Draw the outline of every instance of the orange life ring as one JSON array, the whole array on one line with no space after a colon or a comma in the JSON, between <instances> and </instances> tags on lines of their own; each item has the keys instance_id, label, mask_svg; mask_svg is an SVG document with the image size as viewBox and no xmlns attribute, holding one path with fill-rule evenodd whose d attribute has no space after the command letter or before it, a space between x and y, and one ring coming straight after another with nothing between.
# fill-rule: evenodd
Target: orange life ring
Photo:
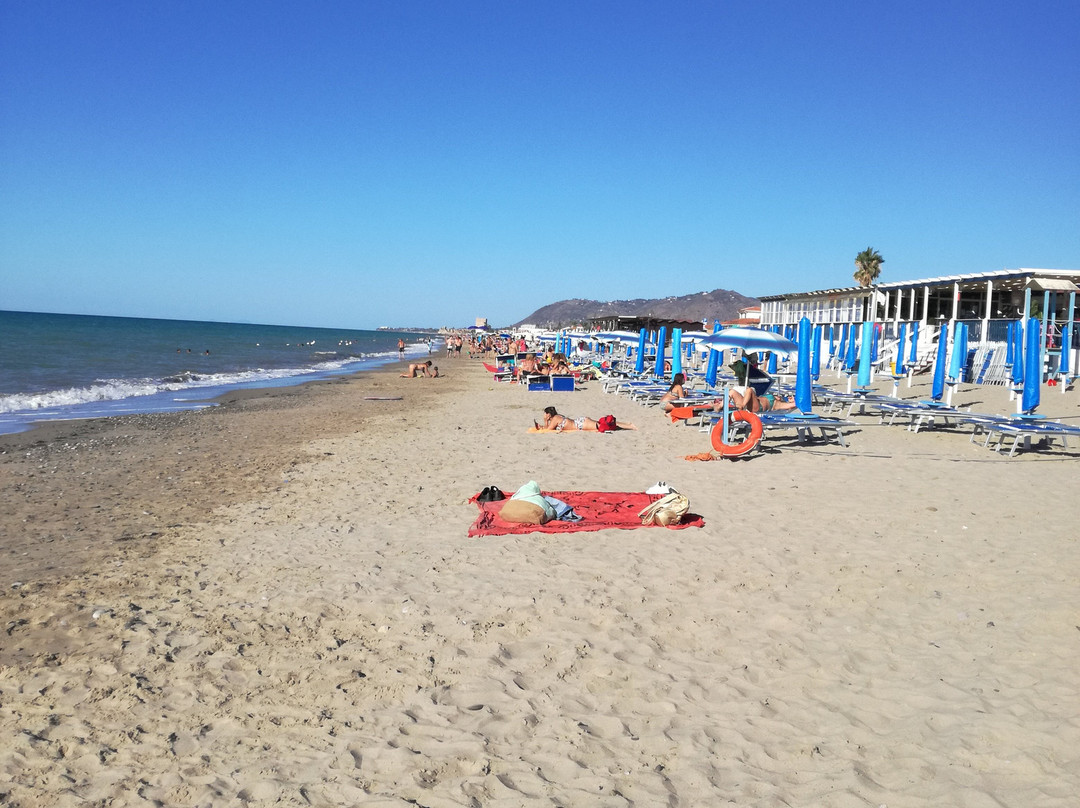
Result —
<instances>
[{"instance_id":1,"label":"orange life ring","mask_svg":"<svg viewBox=\"0 0 1080 808\"><path fill-rule=\"evenodd\" d=\"M711 433L711 443L714 450L722 456L737 457L752 451L759 443L763 434L763 427L760 418L752 412L741 410L735 410L730 415L731 421L741 421L750 424L750 434L745 440L737 444L728 444L724 442L724 425L722 420L717 422Z\"/></svg>"}]
</instances>

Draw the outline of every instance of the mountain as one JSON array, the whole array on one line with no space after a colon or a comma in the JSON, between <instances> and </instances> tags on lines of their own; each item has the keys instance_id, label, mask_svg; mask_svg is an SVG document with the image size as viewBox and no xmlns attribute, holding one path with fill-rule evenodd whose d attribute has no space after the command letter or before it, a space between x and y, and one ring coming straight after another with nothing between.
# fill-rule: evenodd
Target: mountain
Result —
<instances>
[{"instance_id":1,"label":"mountain","mask_svg":"<svg viewBox=\"0 0 1080 808\"><path fill-rule=\"evenodd\" d=\"M578 299L564 300L544 306L513 325L531 324L546 328L561 328L584 323L591 318L614 315L635 316L649 316L665 319L704 320L711 324L713 320L731 320L738 317L738 309L760 304L758 300L730 290L718 289L712 291L659 299L644 299L605 301Z\"/></svg>"}]
</instances>

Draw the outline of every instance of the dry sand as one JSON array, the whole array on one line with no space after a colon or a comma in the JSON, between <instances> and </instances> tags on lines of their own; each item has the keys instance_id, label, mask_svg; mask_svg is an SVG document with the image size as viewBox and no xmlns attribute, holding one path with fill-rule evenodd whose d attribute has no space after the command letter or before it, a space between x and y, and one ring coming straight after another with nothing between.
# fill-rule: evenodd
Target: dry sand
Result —
<instances>
[{"instance_id":1,"label":"dry sand","mask_svg":"<svg viewBox=\"0 0 1080 808\"><path fill-rule=\"evenodd\" d=\"M753 461L689 463L682 456L707 450L707 436L598 389L546 395L492 382L479 365L462 359L441 380L399 379L393 369L324 384L242 397L205 412L62 424L0 440L3 513L0 522L0 806L408 805L441 806L1075 806L1080 787L1080 590L1080 448L1002 458L954 432L911 433L862 417L847 449L774 440ZM642 490L661 478L688 495L707 527L468 539L465 533L477 510L466 499L490 483L513 489L533 478L549 489ZM549 402L572 415L613 413L642 427L637 433L534 435L527 428ZM991 412L1008 409L1004 390L965 388L957 400ZM1077 420L1080 395L1044 389L1044 412ZM402 395L401 402L363 400L367 395Z\"/></svg>"}]
</instances>

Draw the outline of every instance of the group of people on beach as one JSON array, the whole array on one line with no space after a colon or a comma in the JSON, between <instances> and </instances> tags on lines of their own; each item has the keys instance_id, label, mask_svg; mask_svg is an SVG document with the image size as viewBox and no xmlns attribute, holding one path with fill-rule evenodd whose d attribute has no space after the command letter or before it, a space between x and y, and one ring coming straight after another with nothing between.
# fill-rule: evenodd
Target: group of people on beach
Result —
<instances>
[{"instance_id":1,"label":"group of people on beach","mask_svg":"<svg viewBox=\"0 0 1080 808\"><path fill-rule=\"evenodd\" d=\"M525 358L516 363L516 372L519 377L523 375L529 376L536 375L569 375L573 373L564 354L549 352L539 359L534 351L527 353Z\"/></svg>"},{"instance_id":2,"label":"group of people on beach","mask_svg":"<svg viewBox=\"0 0 1080 808\"><path fill-rule=\"evenodd\" d=\"M770 393L758 394L754 388L747 383L730 387L728 399L730 408L738 410L745 410L756 413L789 411L797 408L793 397L785 397ZM661 398L660 405L664 413L670 413L680 401L686 398L684 373L676 373L668 390ZM716 411L723 409L723 399L714 400L711 408Z\"/></svg>"}]
</instances>

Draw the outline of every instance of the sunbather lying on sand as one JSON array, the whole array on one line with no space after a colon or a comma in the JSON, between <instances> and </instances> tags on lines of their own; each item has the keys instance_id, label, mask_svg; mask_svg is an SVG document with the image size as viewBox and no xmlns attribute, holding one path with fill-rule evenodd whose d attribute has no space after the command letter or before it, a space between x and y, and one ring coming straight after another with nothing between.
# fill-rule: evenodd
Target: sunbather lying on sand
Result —
<instances>
[{"instance_id":1,"label":"sunbather lying on sand","mask_svg":"<svg viewBox=\"0 0 1080 808\"><path fill-rule=\"evenodd\" d=\"M559 414L553 406L548 406L543 413L543 425L534 421L534 427L539 430L562 432L567 431L592 431L637 430L636 426L630 423L621 423L616 421L613 416L604 416L600 421L584 417L573 418Z\"/></svg>"}]
</instances>

